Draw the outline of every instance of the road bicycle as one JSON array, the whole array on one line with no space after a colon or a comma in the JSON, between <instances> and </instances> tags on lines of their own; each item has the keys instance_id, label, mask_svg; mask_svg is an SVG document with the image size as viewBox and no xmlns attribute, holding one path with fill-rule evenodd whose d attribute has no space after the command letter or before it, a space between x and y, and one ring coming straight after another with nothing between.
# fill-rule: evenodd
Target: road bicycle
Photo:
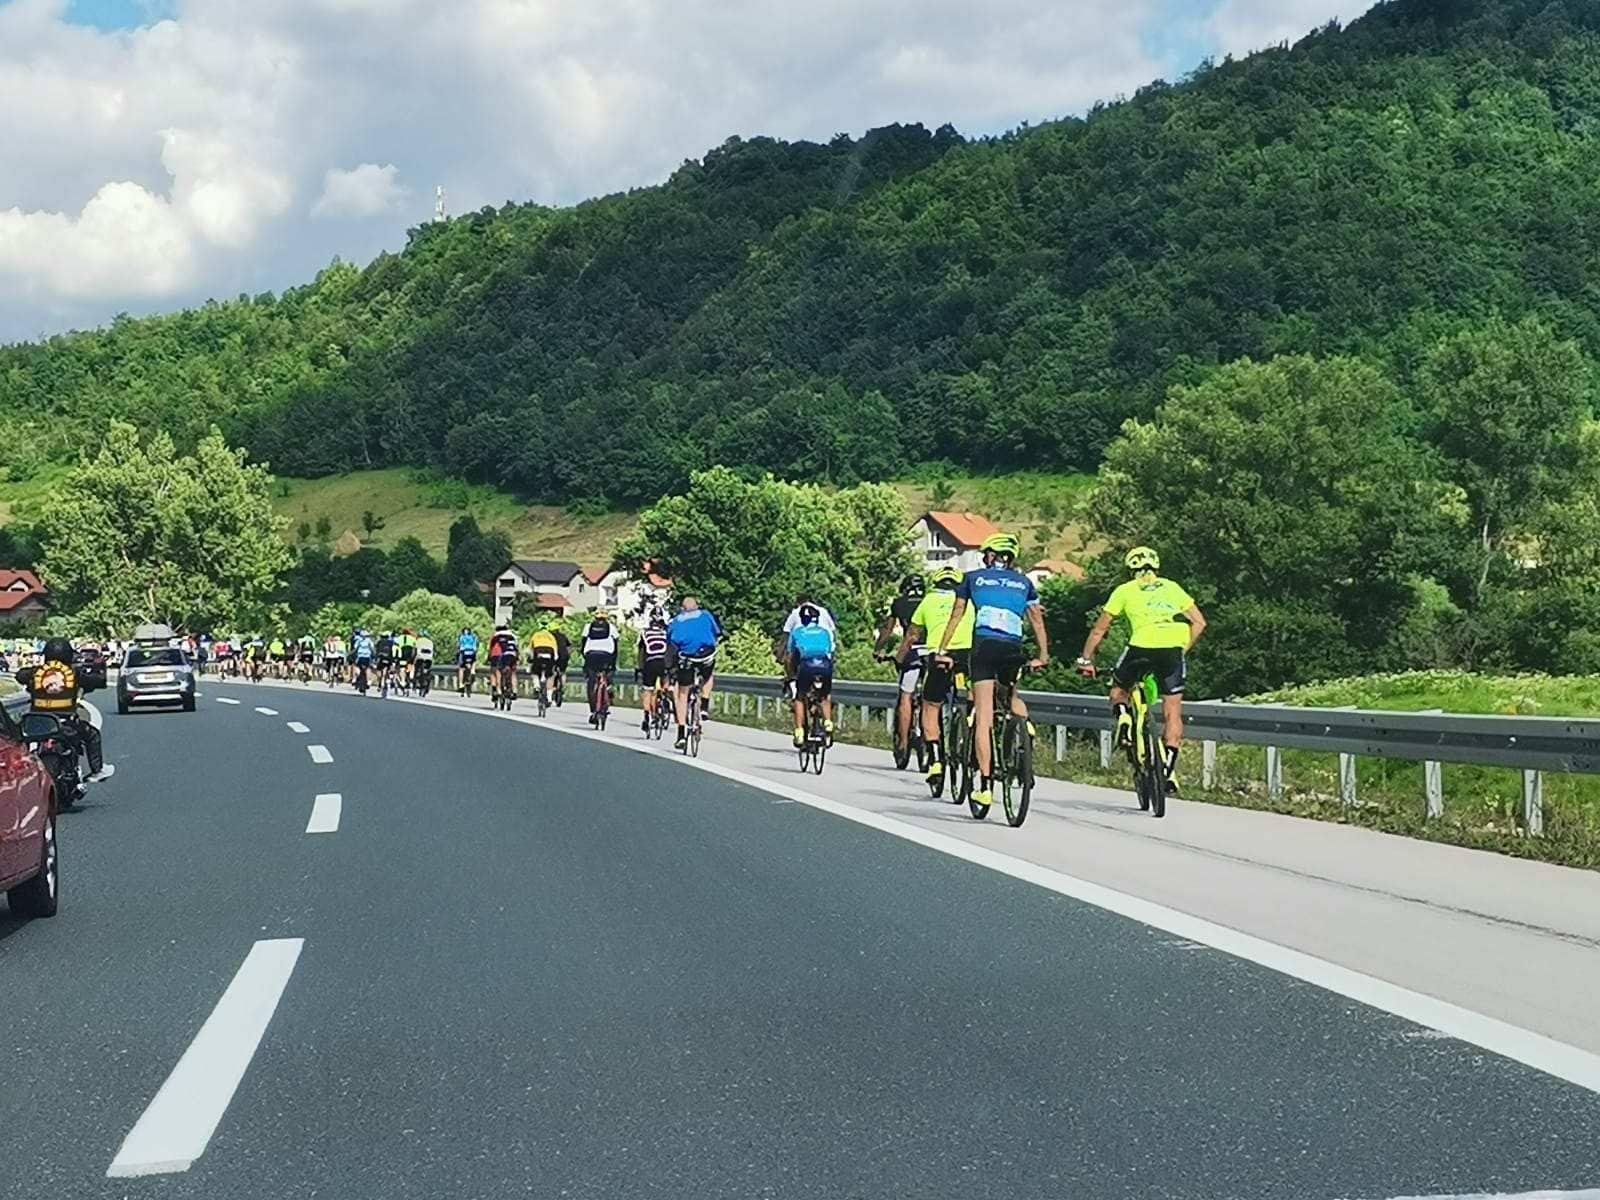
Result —
<instances>
[{"instance_id":1,"label":"road bicycle","mask_svg":"<svg viewBox=\"0 0 1600 1200\"><path fill-rule=\"evenodd\" d=\"M705 682L704 663L691 660L692 670L692 679L686 695L685 728L686 741L682 752L691 757L699 757L703 728L701 708L703 701L702 690Z\"/></svg>"},{"instance_id":2,"label":"road bicycle","mask_svg":"<svg viewBox=\"0 0 1600 1200\"><path fill-rule=\"evenodd\" d=\"M431 691L433 676L433 661L429 660L418 660L415 672L415 688L419 697L426 698Z\"/></svg>"},{"instance_id":3,"label":"road bicycle","mask_svg":"<svg viewBox=\"0 0 1600 1200\"><path fill-rule=\"evenodd\" d=\"M467 659L459 664L458 669L457 692L462 697L471 697L475 673L475 662Z\"/></svg>"},{"instance_id":4,"label":"road bicycle","mask_svg":"<svg viewBox=\"0 0 1600 1200\"><path fill-rule=\"evenodd\" d=\"M1135 795L1141 811L1149 811L1155 819L1165 817L1167 784L1162 744L1150 715L1159 701L1159 687L1153 672L1145 675L1129 692L1133 729L1132 742L1127 748L1133 779Z\"/></svg>"},{"instance_id":5,"label":"road bicycle","mask_svg":"<svg viewBox=\"0 0 1600 1200\"><path fill-rule=\"evenodd\" d=\"M358 660L355 667L353 685L360 695L365 696L368 691L370 683L370 666L367 662Z\"/></svg>"},{"instance_id":6,"label":"road bicycle","mask_svg":"<svg viewBox=\"0 0 1600 1200\"><path fill-rule=\"evenodd\" d=\"M604 730L611 706L611 682L609 669L597 673L593 679L591 701L591 709L596 730Z\"/></svg>"},{"instance_id":7,"label":"road bicycle","mask_svg":"<svg viewBox=\"0 0 1600 1200\"><path fill-rule=\"evenodd\" d=\"M492 687L493 702L495 707L501 711L509 712L516 697L516 666L503 666L494 672Z\"/></svg>"},{"instance_id":8,"label":"road bicycle","mask_svg":"<svg viewBox=\"0 0 1600 1200\"><path fill-rule=\"evenodd\" d=\"M903 745L897 724L894 733L894 761L897 769L905 771L914 756L920 774L927 771L929 752L922 729L922 713L924 702L924 687L927 675L925 658L921 665L912 698L911 717L907 740Z\"/></svg>"},{"instance_id":9,"label":"road bicycle","mask_svg":"<svg viewBox=\"0 0 1600 1200\"><path fill-rule=\"evenodd\" d=\"M991 767L996 788L1009 825L1014 828L1020 827L1026 819L1034 784L1033 741L1028 719L1011 712L1011 704L1016 685L995 680L993 718L991 725ZM978 820L986 819L993 806L980 805L974 797L980 777L976 751L976 736L969 741L966 765L965 793L971 815Z\"/></svg>"},{"instance_id":10,"label":"road bicycle","mask_svg":"<svg viewBox=\"0 0 1600 1200\"><path fill-rule=\"evenodd\" d=\"M381 700L388 698L392 685L393 668L391 662L384 661L379 664L379 691Z\"/></svg>"},{"instance_id":11,"label":"road bicycle","mask_svg":"<svg viewBox=\"0 0 1600 1200\"><path fill-rule=\"evenodd\" d=\"M550 704L550 694L551 688L550 671L554 668L547 666L536 668L537 694L537 715L541 718L546 717Z\"/></svg>"},{"instance_id":12,"label":"road bicycle","mask_svg":"<svg viewBox=\"0 0 1600 1200\"><path fill-rule=\"evenodd\" d=\"M828 746L823 707L822 682L821 678L813 678L805 699L804 739L798 753L800 771L804 773L809 770L818 776L822 773Z\"/></svg>"},{"instance_id":13,"label":"road bicycle","mask_svg":"<svg viewBox=\"0 0 1600 1200\"><path fill-rule=\"evenodd\" d=\"M967 802L972 784L972 773L968 765L972 703L966 692L965 675L956 675L942 711L941 738L945 770L929 781L932 797L939 798L947 792L951 804Z\"/></svg>"},{"instance_id":14,"label":"road bicycle","mask_svg":"<svg viewBox=\"0 0 1600 1200\"><path fill-rule=\"evenodd\" d=\"M657 689L653 711L646 736L659 740L663 738L667 730L675 724L675 695L669 690Z\"/></svg>"}]
</instances>

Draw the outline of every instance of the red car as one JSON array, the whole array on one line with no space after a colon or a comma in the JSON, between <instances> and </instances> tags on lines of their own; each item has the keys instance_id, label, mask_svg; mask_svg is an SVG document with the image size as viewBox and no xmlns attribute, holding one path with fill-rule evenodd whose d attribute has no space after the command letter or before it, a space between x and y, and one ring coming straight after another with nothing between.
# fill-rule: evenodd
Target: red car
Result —
<instances>
[{"instance_id":1,"label":"red car","mask_svg":"<svg viewBox=\"0 0 1600 1200\"><path fill-rule=\"evenodd\" d=\"M13 917L47 917L56 914L58 903L58 866L56 836L56 799L50 774L28 748L15 721L0 706L0 890L5 890Z\"/></svg>"}]
</instances>

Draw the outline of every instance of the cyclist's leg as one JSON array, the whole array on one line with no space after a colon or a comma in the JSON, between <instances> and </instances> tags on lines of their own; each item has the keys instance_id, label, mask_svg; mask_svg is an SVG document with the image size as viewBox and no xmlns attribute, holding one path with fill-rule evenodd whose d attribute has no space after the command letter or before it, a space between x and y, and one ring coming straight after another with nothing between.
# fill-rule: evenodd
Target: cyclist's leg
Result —
<instances>
[{"instance_id":1,"label":"cyclist's leg","mask_svg":"<svg viewBox=\"0 0 1600 1200\"><path fill-rule=\"evenodd\" d=\"M1112 683L1109 694L1115 729L1116 744L1120 746L1131 746L1133 738L1133 718L1130 702L1131 689L1136 681L1137 661L1130 648L1123 651L1112 670Z\"/></svg>"},{"instance_id":2,"label":"cyclist's leg","mask_svg":"<svg viewBox=\"0 0 1600 1200\"><path fill-rule=\"evenodd\" d=\"M993 722L993 710L995 682L992 678L973 682L974 717L974 742L980 777L986 781L992 776L991 745L990 739Z\"/></svg>"},{"instance_id":3,"label":"cyclist's leg","mask_svg":"<svg viewBox=\"0 0 1600 1200\"><path fill-rule=\"evenodd\" d=\"M899 693L896 712L897 745L904 746L909 745L914 694L920 677L917 660L913 651L913 656L899 664Z\"/></svg>"}]
</instances>

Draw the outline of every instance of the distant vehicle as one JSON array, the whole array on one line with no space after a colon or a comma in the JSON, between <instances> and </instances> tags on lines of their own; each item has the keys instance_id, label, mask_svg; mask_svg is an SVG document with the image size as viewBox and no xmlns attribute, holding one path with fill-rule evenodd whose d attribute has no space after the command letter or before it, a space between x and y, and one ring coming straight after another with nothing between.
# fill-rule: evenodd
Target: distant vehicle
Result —
<instances>
[{"instance_id":1,"label":"distant vehicle","mask_svg":"<svg viewBox=\"0 0 1600 1200\"><path fill-rule=\"evenodd\" d=\"M135 704L175 704L190 712L195 711L195 670L183 650L173 647L135 646L128 649L118 672L117 689L117 711L126 715Z\"/></svg>"},{"instance_id":2,"label":"distant vehicle","mask_svg":"<svg viewBox=\"0 0 1600 1200\"><path fill-rule=\"evenodd\" d=\"M91 645L79 648L75 651L73 664L78 676L80 687L85 691L104 689L107 685L107 660L104 650L98 646Z\"/></svg>"},{"instance_id":3,"label":"distant vehicle","mask_svg":"<svg viewBox=\"0 0 1600 1200\"><path fill-rule=\"evenodd\" d=\"M56 838L56 806L52 778L43 764L29 751L18 726L0 706L0 890L6 891L12 915L23 917L49 917L57 912L59 883Z\"/></svg>"}]
</instances>

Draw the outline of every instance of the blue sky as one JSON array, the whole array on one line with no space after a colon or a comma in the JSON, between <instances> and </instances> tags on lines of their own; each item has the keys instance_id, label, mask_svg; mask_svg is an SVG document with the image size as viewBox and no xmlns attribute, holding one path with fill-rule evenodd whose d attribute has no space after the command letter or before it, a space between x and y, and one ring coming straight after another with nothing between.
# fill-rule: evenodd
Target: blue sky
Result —
<instances>
[{"instance_id":1,"label":"blue sky","mask_svg":"<svg viewBox=\"0 0 1600 1200\"><path fill-rule=\"evenodd\" d=\"M173 5L163 0L69 0L67 16L70 21L106 31L132 29L149 23L154 19L169 15Z\"/></svg>"}]
</instances>

